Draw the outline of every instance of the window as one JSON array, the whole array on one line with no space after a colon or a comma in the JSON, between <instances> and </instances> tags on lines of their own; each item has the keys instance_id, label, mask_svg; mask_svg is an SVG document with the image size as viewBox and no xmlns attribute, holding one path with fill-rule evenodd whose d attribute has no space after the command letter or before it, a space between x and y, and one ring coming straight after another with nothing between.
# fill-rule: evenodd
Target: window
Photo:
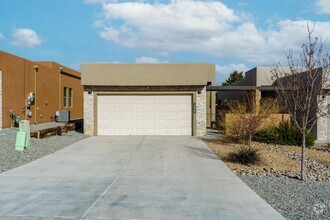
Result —
<instances>
[{"instance_id":1,"label":"window","mask_svg":"<svg viewBox=\"0 0 330 220\"><path fill-rule=\"evenodd\" d=\"M66 87L64 87L63 95L64 93L63 98L64 98L63 101L63 106L66 107L67 107L67 92L68 88Z\"/></svg>"},{"instance_id":2,"label":"window","mask_svg":"<svg viewBox=\"0 0 330 220\"><path fill-rule=\"evenodd\" d=\"M71 88L69 88L69 98L68 103L69 107L72 107L73 103L73 89Z\"/></svg>"},{"instance_id":3,"label":"window","mask_svg":"<svg viewBox=\"0 0 330 220\"><path fill-rule=\"evenodd\" d=\"M64 87L63 94L63 106L66 107L72 107L73 105L73 90L72 88Z\"/></svg>"}]
</instances>

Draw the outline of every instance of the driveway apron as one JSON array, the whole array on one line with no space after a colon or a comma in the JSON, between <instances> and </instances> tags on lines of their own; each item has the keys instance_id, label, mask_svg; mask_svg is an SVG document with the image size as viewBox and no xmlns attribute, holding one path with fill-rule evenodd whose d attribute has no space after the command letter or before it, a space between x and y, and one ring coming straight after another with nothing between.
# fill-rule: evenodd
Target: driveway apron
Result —
<instances>
[{"instance_id":1,"label":"driveway apron","mask_svg":"<svg viewBox=\"0 0 330 220\"><path fill-rule=\"evenodd\" d=\"M25 165L0 174L0 219L145 219L283 219L283 217L231 172L227 166L198 138L185 136L96 136L81 141L52 154Z\"/></svg>"}]
</instances>

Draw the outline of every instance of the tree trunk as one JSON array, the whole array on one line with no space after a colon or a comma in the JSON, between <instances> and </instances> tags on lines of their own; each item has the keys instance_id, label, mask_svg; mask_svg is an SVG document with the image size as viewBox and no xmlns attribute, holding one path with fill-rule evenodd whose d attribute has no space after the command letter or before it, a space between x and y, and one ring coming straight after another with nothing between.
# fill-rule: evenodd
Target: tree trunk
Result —
<instances>
[{"instance_id":1,"label":"tree trunk","mask_svg":"<svg viewBox=\"0 0 330 220\"><path fill-rule=\"evenodd\" d=\"M249 140L248 145L251 146L252 140L252 134L249 134Z\"/></svg>"},{"instance_id":2,"label":"tree trunk","mask_svg":"<svg viewBox=\"0 0 330 220\"><path fill-rule=\"evenodd\" d=\"M302 147L301 151L302 149L301 154L301 180L303 181L305 178L304 166L305 162L305 154L306 140L306 136L305 132L303 132L302 137Z\"/></svg>"}]
</instances>

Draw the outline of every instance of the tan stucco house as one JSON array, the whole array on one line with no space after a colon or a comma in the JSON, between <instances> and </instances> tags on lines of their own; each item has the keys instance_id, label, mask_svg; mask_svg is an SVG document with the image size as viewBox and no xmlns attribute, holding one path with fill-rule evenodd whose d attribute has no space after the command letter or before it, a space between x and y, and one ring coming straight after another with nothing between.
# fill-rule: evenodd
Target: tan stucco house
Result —
<instances>
[{"instance_id":1,"label":"tan stucco house","mask_svg":"<svg viewBox=\"0 0 330 220\"><path fill-rule=\"evenodd\" d=\"M210 125L214 121L215 101L215 94L207 93L205 87L215 85L215 65L202 63L186 64L127 64L105 63L86 63L82 65L82 84L84 88L84 133L90 135L185 135L202 136L206 134L206 127Z\"/></svg>"},{"instance_id":2,"label":"tan stucco house","mask_svg":"<svg viewBox=\"0 0 330 220\"><path fill-rule=\"evenodd\" d=\"M0 50L0 129L10 127L14 125L13 116L9 113L12 112L17 118L29 120L33 124L55 121L56 111L61 110L70 111L70 120L82 120L83 114L83 89L81 85L81 78L79 72L52 61L32 61L5 52Z\"/></svg>"},{"instance_id":3,"label":"tan stucco house","mask_svg":"<svg viewBox=\"0 0 330 220\"><path fill-rule=\"evenodd\" d=\"M252 69L247 71L243 80L230 85L233 89L226 91L219 91L217 94L217 104L220 105L227 101L235 101L233 100L242 101L245 99L247 90L241 89L234 90L235 87L254 87L258 88L253 90L255 93L256 99L258 102L261 98L268 97L277 97L276 91L273 87L277 84L272 80L272 73L270 67L256 67ZM312 132L316 138L316 142L321 143L330 143L330 97L328 88L322 88L326 94L326 100L321 108L327 111L324 116L318 118L312 130ZM317 114L315 109L317 105L316 100L321 96L318 94L312 100L313 103L310 114L312 118ZM290 67L281 67L285 71L290 71ZM307 73L303 72L301 74L302 76ZM285 78L281 78L281 80L286 80ZM318 89L321 87L317 87Z\"/></svg>"}]
</instances>

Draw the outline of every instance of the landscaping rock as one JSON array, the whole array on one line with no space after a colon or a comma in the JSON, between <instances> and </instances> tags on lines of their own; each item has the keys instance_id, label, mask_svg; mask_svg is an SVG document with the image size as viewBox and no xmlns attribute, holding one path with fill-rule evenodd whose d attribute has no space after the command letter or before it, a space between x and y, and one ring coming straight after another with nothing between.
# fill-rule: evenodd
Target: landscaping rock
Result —
<instances>
[{"instance_id":1,"label":"landscaping rock","mask_svg":"<svg viewBox=\"0 0 330 220\"><path fill-rule=\"evenodd\" d=\"M330 219L330 185L328 181L315 181L311 180L301 181L293 178L275 177L240 176L240 178L251 188L264 199L274 208L284 216L285 218L294 220L315 219L321 220Z\"/></svg>"},{"instance_id":2,"label":"landscaping rock","mask_svg":"<svg viewBox=\"0 0 330 220\"><path fill-rule=\"evenodd\" d=\"M53 136L45 139L41 139L31 138L31 148L26 149L22 152L16 151L15 146L16 134L19 128L14 128L12 129L4 129L0 131L0 173L28 163L34 160L55 152L67 146L84 139L89 137L85 135L74 131L66 133L61 136ZM47 128L47 126L53 126L53 124L47 123L45 124L33 125L33 129ZM32 125L31 128L32 131Z\"/></svg>"},{"instance_id":3,"label":"landscaping rock","mask_svg":"<svg viewBox=\"0 0 330 220\"><path fill-rule=\"evenodd\" d=\"M330 181L330 167L319 163L309 158L305 159L305 174L307 179L321 181ZM282 177L297 178L301 175L297 172L287 171L280 171L275 168L264 168L261 170L253 168L247 168L245 169L235 170L235 174L243 176L248 175L263 176ZM278 152L289 157L298 162L300 162L300 155L285 148L285 146L273 145L265 145L268 149L277 151Z\"/></svg>"}]
</instances>

